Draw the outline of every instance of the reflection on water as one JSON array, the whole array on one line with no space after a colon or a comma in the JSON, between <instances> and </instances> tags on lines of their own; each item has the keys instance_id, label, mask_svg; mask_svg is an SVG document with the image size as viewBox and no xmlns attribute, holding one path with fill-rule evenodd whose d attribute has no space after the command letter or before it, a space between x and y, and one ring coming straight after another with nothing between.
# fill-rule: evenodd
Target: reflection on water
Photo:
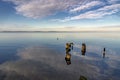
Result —
<instances>
[{"instance_id":1,"label":"reflection on water","mask_svg":"<svg viewBox=\"0 0 120 80\"><path fill-rule=\"evenodd\" d=\"M72 54L71 50L73 50L73 43L66 43L66 53L65 60L68 66L69 65L71 64L71 56L70 51ZM85 56L86 50L86 44L84 43L82 43L81 52L83 56ZM80 76L80 79L78 80L86 80L88 79L84 76ZM103 48L103 58L105 58L106 48ZM93 57L97 57L99 56L95 56ZM92 55L93 54L89 53L90 54ZM94 55L95 55L95 54L94 53Z\"/></svg>"},{"instance_id":2,"label":"reflection on water","mask_svg":"<svg viewBox=\"0 0 120 80\"><path fill-rule=\"evenodd\" d=\"M0 80L82 80L80 79L87 80L119 80L120 70L120 45L120 37L120 33L105 33L107 34L101 33L0 33L0 63L1 61L0 68ZM71 41L75 44L73 45L70 46ZM66 47L66 50L65 47L66 42L69 42ZM85 42L84 46L82 46L82 42ZM83 51L85 55L85 56L81 55L82 53ZM117 40L113 38L118 37ZM58 40L55 38L59 37L59 39ZM65 64L70 64L69 66ZM109 35L113 34L113 36ZM105 57L104 59L102 58Z\"/></svg>"},{"instance_id":3,"label":"reflection on water","mask_svg":"<svg viewBox=\"0 0 120 80\"><path fill-rule=\"evenodd\" d=\"M66 43L66 54L65 58L67 65L70 65L71 63L71 54L70 53L72 49L73 51L73 44L74 46L73 42L71 43ZM85 57L86 49L86 45L87 44L83 43L82 44L81 52L83 56L84 55ZM104 50L104 52L103 55L105 52Z\"/></svg>"},{"instance_id":4,"label":"reflection on water","mask_svg":"<svg viewBox=\"0 0 120 80\"><path fill-rule=\"evenodd\" d=\"M69 65L71 64L71 54L70 53L66 53L65 59L68 66Z\"/></svg>"}]
</instances>

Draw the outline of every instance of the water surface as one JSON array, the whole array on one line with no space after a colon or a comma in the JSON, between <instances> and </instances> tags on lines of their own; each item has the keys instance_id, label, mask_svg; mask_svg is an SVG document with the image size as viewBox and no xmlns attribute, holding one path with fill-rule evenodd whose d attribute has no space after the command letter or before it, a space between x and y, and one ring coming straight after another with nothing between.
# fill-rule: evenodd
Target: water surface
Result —
<instances>
[{"instance_id":1,"label":"water surface","mask_svg":"<svg viewBox=\"0 0 120 80\"><path fill-rule=\"evenodd\" d=\"M49 33L0 33L0 80L79 80L80 76L84 76L89 80L119 80L120 72L120 32L109 32L105 33L95 32L91 32L71 33L53 33L47 32ZM65 48L65 44L68 42L72 42L74 43L74 47L72 51L70 52L71 56L71 64L69 65L66 64L65 57L66 53ZM86 54L85 56L81 55L81 49L82 43L86 43ZM106 54L104 59L102 55L103 51L103 48L106 48Z\"/></svg>"}]
</instances>

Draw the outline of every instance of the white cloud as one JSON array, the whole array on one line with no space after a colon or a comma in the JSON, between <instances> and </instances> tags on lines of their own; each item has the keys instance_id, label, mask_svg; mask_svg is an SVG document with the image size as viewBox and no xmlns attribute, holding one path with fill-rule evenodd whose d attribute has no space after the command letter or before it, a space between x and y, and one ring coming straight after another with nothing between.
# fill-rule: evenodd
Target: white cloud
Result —
<instances>
[{"instance_id":1,"label":"white cloud","mask_svg":"<svg viewBox=\"0 0 120 80\"><path fill-rule=\"evenodd\" d=\"M106 0L111 4L113 4L119 2L120 0Z\"/></svg>"},{"instance_id":2,"label":"white cloud","mask_svg":"<svg viewBox=\"0 0 120 80\"><path fill-rule=\"evenodd\" d=\"M93 1L91 2L86 4L80 5L78 5L80 6L70 10L70 12L74 12L83 10L87 9L91 9L89 8L100 5L103 5L102 2L98 1Z\"/></svg>"},{"instance_id":3,"label":"white cloud","mask_svg":"<svg viewBox=\"0 0 120 80\"><path fill-rule=\"evenodd\" d=\"M112 4L114 5L105 6L96 10L90 11L87 12L79 15L70 17L66 17L65 19L61 20L58 21L64 22L72 20L86 19L93 19L102 18L102 17L116 13L119 11L120 11L120 4Z\"/></svg>"},{"instance_id":4,"label":"white cloud","mask_svg":"<svg viewBox=\"0 0 120 80\"><path fill-rule=\"evenodd\" d=\"M12 2L16 5L15 10L16 8L17 13L27 17L36 18L40 18L55 14L56 13L60 11L65 11L69 9L69 7L70 7L77 4L81 3L83 1L84 3L84 0L5 0L3 1L8 1Z\"/></svg>"},{"instance_id":5,"label":"white cloud","mask_svg":"<svg viewBox=\"0 0 120 80\"><path fill-rule=\"evenodd\" d=\"M38 18L42 18L48 16L55 15L56 13L68 11L68 14L72 12L81 12L79 11L84 10L87 12L80 14L81 13L77 13L77 15L71 16L67 17L64 19L63 20L59 19L53 19L53 21L59 21L64 22L72 20L85 19L87 19L100 18L104 16L113 14L119 11L120 9L120 4L116 4L116 2L119 0L112 1L114 0L108 0L108 4L109 3L112 5L101 7L103 8L97 9L93 11L87 10L97 6L103 5L106 3L99 0L94 1L96 0L2 0L4 1L11 2L15 4L16 5L15 8L17 12L17 14L20 14L26 17L35 18L35 19ZM76 6L78 7L75 7Z\"/></svg>"}]
</instances>

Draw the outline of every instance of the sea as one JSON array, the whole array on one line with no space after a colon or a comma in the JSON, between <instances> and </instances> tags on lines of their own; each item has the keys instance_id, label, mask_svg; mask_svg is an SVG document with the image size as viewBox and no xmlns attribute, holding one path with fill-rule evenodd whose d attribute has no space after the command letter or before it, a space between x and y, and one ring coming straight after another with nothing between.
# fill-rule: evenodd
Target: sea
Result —
<instances>
[{"instance_id":1,"label":"sea","mask_svg":"<svg viewBox=\"0 0 120 80\"><path fill-rule=\"evenodd\" d=\"M120 32L1 32L0 35L0 80L120 80ZM73 47L68 53L66 50L66 43L69 43L67 44L73 43ZM83 56L82 53L82 44L86 44L86 50ZM65 58L67 54L71 55L69 60L67 62ZM105 53L105 55L102 54Z\"/></svg>"}]
</instances>

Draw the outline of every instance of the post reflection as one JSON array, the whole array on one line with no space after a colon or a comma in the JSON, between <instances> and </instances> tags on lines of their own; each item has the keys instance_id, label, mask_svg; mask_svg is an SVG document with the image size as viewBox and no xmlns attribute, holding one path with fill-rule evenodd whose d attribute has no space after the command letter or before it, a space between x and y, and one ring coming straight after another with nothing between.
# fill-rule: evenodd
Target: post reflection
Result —
<instances>
[{"instance_id":1,"label":"post reflection","mask_svg":"<svg viewBox=\"0 0 120 80\"><path fill-rule=\"evenodd\" d=\"M69 65L71 64L71 54L70 53L66 53L65 59L68 66Z\"/></svg>"}]
</instances>

